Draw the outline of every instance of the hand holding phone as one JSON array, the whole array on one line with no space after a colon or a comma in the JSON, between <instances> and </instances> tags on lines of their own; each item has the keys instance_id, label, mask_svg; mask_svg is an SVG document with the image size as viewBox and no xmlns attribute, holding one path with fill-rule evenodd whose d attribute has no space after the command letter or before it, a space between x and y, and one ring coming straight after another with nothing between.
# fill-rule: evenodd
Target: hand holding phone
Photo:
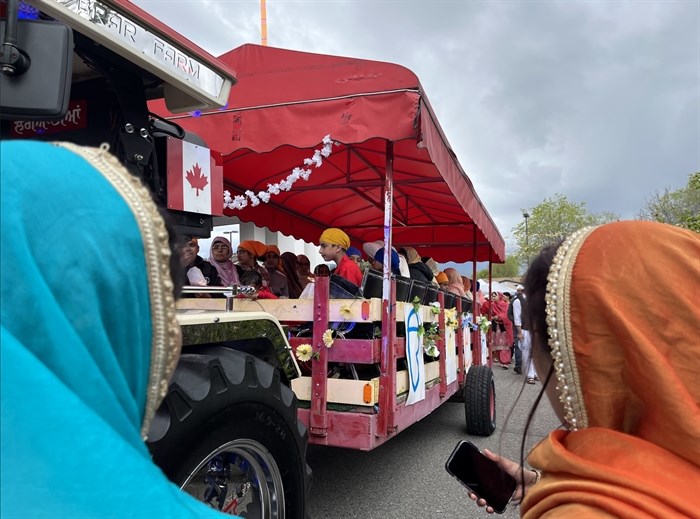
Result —
<instances>
[{"instance_id":1,"label":"hand holding phone","mask_svg":"<svg viewBox=\"0 0 700 519\"><path fill-rule=\"evenodd\" d=\"M472 492L484 500L498 513L503 513L516 490L517 483L514 477L507 473L494 461L482 454L476 446L467 441L460 441L446 463L446 470Z\"/></svg>"}]
</instances>

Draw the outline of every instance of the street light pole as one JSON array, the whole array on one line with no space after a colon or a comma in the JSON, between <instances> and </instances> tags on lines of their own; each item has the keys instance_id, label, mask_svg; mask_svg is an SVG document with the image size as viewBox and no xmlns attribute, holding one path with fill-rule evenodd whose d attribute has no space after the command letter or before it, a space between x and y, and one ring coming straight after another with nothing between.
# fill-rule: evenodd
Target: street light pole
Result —
<instances>
[{"instance_id":1,"label":"street light pole","mask_svg":"<svg viewBox=\"0 0 700 519\"><path fill-rule=\"evenodd\" d=\"M232 231L224 231L223 233L228 235L229 242L233 243L232 236L234 234L238 234L238 231L234 230L230 230Z\"/></svg>"},{"instance_id":2,"label":"street light pole","mask_svg":"<svg viewBox=\"0 0 700 519\"><path fill-rule=\"evenodd\" d=\"M528 224L528 220L530 216L528 212L523 212L523 216L525 220L525 243L527 262L527 266L529 270L530 265L529 250L529 245Z\"/></svg>"}]
</instances>

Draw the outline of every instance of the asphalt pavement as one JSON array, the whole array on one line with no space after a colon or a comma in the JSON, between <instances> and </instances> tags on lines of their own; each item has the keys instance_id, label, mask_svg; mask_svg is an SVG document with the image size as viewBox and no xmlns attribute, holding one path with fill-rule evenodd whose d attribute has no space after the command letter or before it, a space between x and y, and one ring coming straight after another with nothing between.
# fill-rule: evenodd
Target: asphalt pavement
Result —
<instances>
[{"instance_id":1,"label":"asphalt pavement","mask_svg":"<svg viewBox=\"0 0 700 519\"><path fill-rule=\"evenodd\" d=\"M310 446L308 461L314 471L309 510L311 519L451 519L488 516L484 509L477 507L468 497L466 489L445 471L445 462L459 440L468 439L482 449L486 448L513 459L519 459L526 419L541 388L541 384L527 385L523 376L496 366L494 372L496 386L497 428L493 435L487 438L466 435L464 403L446 402L424 419L401 432L385 444L370 452L364 452L337 448ZM526 440L526 452L559 424L545 395L536 412ZM519 518L519 508L510 504L502 518Z\"/></svg>"}]
</instances>

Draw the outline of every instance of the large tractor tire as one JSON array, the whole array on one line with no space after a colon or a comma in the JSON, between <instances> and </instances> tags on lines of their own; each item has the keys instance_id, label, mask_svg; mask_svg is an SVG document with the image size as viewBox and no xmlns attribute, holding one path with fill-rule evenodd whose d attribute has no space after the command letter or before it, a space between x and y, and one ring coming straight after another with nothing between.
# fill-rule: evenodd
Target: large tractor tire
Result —
<instances>
[{"instance_id":1,"label":"large tractor tire","mask_svg":"<svg viewBox=\"0 0 700 519\"><path fill-rule=\"evenodd\" d=\"M489 436L496 430L495 384L492 370L487 366L478 366L471 366L467 374L464 395L466 425L468 434L483 436Z\"/></svg>"},{"instance_id":2,"label":"large tractor tire","mask_svg":"<svg viewBox=\"0 0 700 519\"><path fill-rule=\"evenodd\" d=\"M149 448L155 461L172 481L184 490L213 507L227 513L251 519L302 519L306 517L306 507L311 478L311 470L306 462L308 435L306 428L297 418L297 400L291 390L281 383L278 369L250 355L222 347L208 347L200 349L197 354L187 353L182 355L165 399L158 411L149 432Z\"/></svg>"}]
</instances>

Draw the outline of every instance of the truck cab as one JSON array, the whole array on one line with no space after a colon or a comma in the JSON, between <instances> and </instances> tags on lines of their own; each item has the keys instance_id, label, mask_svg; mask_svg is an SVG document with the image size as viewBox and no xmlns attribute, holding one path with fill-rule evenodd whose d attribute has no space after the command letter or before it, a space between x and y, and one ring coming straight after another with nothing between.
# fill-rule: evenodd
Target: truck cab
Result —
<instances>
[{"instance_id":1,"label":"truck cab","mask_svg":"<svg viewBox=\"0 0 700 519\"><path fill-rule=\"evenodd\" d=\"M210 210L174 208L171 183L181 174L168 152L186 144L211 161L206 185L212 185L217 156L200 137L149 111L148 102L161 99L171 112L188 114L225 107L236 80L236 72L127 0L39 0L28 2L0 2L0 136L4 139L30 139L71 142L84 146L100 147L105 142L122 163L149 188L156 202L167 209L180 236L210 236L213 216L223 211L223 196L217 200L213 189ZM181 313L178 317L185 339L181 358L168 393L148 433L148 445L155 462L174 483L218 510L253 518L304 518L312 471L306 463L307 431L297 417L297 401L289 385L300 373L280 322L267 313L235 314L224 310L212 313Z\"/></svg>"}]
</instances>

